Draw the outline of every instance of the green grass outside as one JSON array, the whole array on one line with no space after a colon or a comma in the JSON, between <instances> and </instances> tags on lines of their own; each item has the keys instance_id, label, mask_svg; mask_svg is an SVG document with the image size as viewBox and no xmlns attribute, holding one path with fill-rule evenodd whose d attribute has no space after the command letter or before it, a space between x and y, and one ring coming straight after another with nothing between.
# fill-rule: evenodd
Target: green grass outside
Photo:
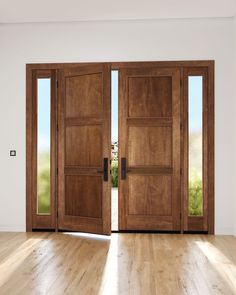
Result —
<instances>
[{"instance_id":1,"label":"green grass outside","mask_svg":"<svg viewBox=\"0 0 236 295\"><path fill-rule=\"evenodd\" d=\"M39 214L46 213L46 214L50 213L50 156L49 152L43 152L45 153L40 153L38 157L38 178L37 182L38 194L38 212Z\"/></svg>"},{"instance_id":2,"label":"green grass outside","mask_svg":"<svg viewBox=\"0 0 236 295\"><path fill-rule=\"evenodd\" d=\"M118 161L116 160L112 160L111 171L112 183L112 187L116 187L114 188L118 187Z\"/></svg>"},{"instance_id":3,"label":"green grass outside","mask_svg":"<svg viewBox=\"0 0 236 295\"><path fill-rule=\"evenodd\" d=\"M189 211L189 215L192 216L202 216L203 214L202 189L202 179L201 175L195 170L193 168L191 172L190 170L189 181L189 189L188 187L189 195L189 205L188 203Z\"/></svg>"}]
</instances>

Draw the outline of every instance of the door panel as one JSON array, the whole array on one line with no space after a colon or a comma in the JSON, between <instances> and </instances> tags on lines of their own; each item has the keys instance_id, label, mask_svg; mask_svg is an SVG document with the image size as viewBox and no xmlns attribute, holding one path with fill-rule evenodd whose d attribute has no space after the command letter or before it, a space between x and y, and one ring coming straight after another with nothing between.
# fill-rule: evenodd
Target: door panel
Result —
<instances>
[{"instance_id":1,"label":"door panel","mask_svg":"<svg viewBox=\"0 0 236 295\"><path fill-rule=\"evenodd\" d=\"M171 116L172 112L172 101L171 97L172 89L172 81L171 77L129 77L128 100L128 111L129 117L160 117ZM136 101L138 96L138 102Z\"/></svg>"},{"instance_id":2,"label":"door panel","mask_svg":"<svg viewBox=\"0 0 236 295\"><path fill-rule=\"evenodd\" d=\"M73 76L66 79L66 98L65 96L66 104L66 118L73 118L86 118L91 117L100 118L102 117L103 103L102 92L103 94L102 88L103 80L102 73L95 73L93 74L88 74Z\"/></svg>"},{"instance_id":3,"label":"door panel","mask_svg":"<svg viewBox=\"0 0 236 295\"><path fill-rule=\"evenodd\" d=\"M68 215L85 217L102 218L102 183L101 176L75 175L67 175L65 179L65 191L66 197L65 210L65 214Z\"/></svg>"},{"instance_id":4,"label":"door panel","mask_svg":"<svg viewBox=\"0 0 236 295\"><path fill-rule=\"evenodd\" d=\"M106 234L110 234L111 230L111 223L110 212L111 210L110 199L111 190L110 185L110 176L104 176L104 170L109 171L110 169L110 105L110 66L101 64L82 67L60 70L59 91L60 89L59 110L59 138L58 157L59 179L58 206L59 213L58 220L58 229L72 230Z\"/></svg>"},{"instance_id":5,"label":"door panel","mask_svg":"<svg viewBox=\"0 0 236 295\"><path fill-rule=\"evenodd\" d=\"M103 130L102 125L93 125L89 126L66 126L66 132L65 153L66 161L65 159L66 166L94 167L99 167L101 164L101 159L103 158L103 154L102 147L103 149L102 140L103 140L102 135ZM79 154L78 151L78 146L79 148Z\"/></svg>"},{"instance_id":6,"label":"door panel","mask_svg":"<svg viewBox=\"0 0 236 295\"><path fill-rule=\"evenodd\" d=\"M180 230L180 206L181 202L180 187L180 70L175 68L140 68L138 69L120 69L119 90L119 157L120 165L126 163L126 169L127 175L125 178L123 173L124 167L122 166L122 176L119 176L120 185L119 194L119 230L166 230L170 231ZM122 161L121 158L126 158L126 162Z\"/></svg>"},{"instance_id":7,"label":"door panel","mask_svg":"<svg viewBox=\"0 0 236 295\"><path fill-rule=\"evenodd\" d=\"M129 165L133 167L140 166L165 166L171 166L172 158L171 160L172 142L172 131L171 127L153 126L134 126L128 126L128 153Z\"/></svg>"},{"instance_id":8,"label":"door panel","mask_svg":"<svg viewBox=\"0 0 236 295\"><path fill-rule=\"evenodd\" d=\"M170 216L172 208L171 207L171 195L172 181L172 177L168 175L129 175L128 178L128 215L145 215Z\"/></svg>"}]
</instances>

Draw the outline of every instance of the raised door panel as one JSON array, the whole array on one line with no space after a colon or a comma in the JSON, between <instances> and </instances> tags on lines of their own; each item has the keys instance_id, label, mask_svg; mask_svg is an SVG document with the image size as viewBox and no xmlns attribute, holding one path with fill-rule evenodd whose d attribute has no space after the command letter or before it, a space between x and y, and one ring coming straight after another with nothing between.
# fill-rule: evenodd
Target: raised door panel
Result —
<instances>
[{"instance_id":1,"label":"raised door panel","mask_svg":"<svg viewBox=\"0 0 236 295\"><path fill-rule=\"evenodd\" d=\"M168 117L172 115L172 78L167 76L168 77L147 77L130 77L128 80L128 117Z\"/></svg>"},{"instance_id":2,"label":"raised door panel","mask_svg":"<svg viewBox=\"0 0 236 295\"><path fill-rule=\"evenodd\" d=\"M66 77L65 86L66 95L66 99L65 103L66 105L66 109L65 118L87 118L92 117L101 118L102 116L103 104L102 73L91 73L89 74L79 75Z\"/></svg>"},{"instance_id":3,"label":"raised door panel","mask_svg":"<svg viewBox=\"0 0 236 295\"><path fill-rule=\"evenodd\" d=\"M172 128L165 126L166 127L158 126L130 126L128 130L128 154L129 166L135 167L138 166L171 166L172 162Z\"/></svg>"},{"instance_id":4,"label":"raised door panel","mask_svg":"<svg viewBox=\"0 0 236 295\"><path fill-rule=\"evenodd\" d=\"M128 215L137 215L160 216L171 216L172 210L171 206L172 190L172 175L128 175Z\"/></svg>"},{"instance_id":5,"label":"raised door panel","mask_svg":"<svg viewBox=\"0 0 236 295\"><path fill-rule=\"evenodd\" d=\"M65 192L66 196L65 205L65 214L68 215L86 217L98 218L102 218L102 176L78 175L67 175L65 178Z\"/></svg>"},{"instance_id":6,"label":"raised door panel","mask_svg":"<svg viewBox=\"0 0 236 295\"><path fill-rule=\"evenodd\" d=\"M103 131L101 125L90 126L92 125L86 126L70 126L66 127L65 150L65 155L66 159L65 162L66 166L71 166L92 167L101 167L102 163L103 153L102 149Z\"/></svg>"}]
</instances>

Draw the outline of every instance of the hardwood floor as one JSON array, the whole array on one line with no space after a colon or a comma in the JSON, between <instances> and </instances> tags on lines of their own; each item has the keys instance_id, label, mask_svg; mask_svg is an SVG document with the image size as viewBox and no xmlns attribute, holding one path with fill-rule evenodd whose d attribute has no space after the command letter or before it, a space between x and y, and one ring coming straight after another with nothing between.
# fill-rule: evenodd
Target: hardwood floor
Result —
<instances>
[{"instance_id":1,"label":"hardwood floor","mask_svg":"<svg viewBox=\"0 0 236 295\"><path fill-rule=\"evenodd\" d=\"M111 191L112 196L112 200L111 204L112 212L111 211L112 217L112 231L118 231L118 188L112 188L112 193Z\"/></svg>"},{"instance_id":2,"label":"hardwood floor","mask_svg":"<svg viewBox=\"0 0 236 295\"><path fill-rule=\"evenodd\" d=\"M236 238L231 236L178 235L154 234L114 234L110 237L94 236L84 234L42 233L0 233L0 295L23 294L83 294L101 295L120 294L148 295L155 294L199 294L203 295L212 294L236 294Z\"/></svg>"}]
</instances>

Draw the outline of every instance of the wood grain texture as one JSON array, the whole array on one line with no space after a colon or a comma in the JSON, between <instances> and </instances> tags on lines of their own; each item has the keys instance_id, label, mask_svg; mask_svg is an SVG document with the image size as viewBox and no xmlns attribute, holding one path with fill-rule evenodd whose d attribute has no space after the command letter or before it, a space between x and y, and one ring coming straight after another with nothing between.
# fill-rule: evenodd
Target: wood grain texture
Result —
<instances>
[{"instance_id":1,"label":"wood grain texture","mask_svg":"<svg viewBox=\"0 0 236 295\"><path fill-rule=\"evenodd\" d=\"M154 127L140 126L134 125L136 126L128 126L128 153L129 165L130 167L145 166L172 166L172 126L166 127L158 126Z\"/></svg>"},{"instance_id":2,"label":"wood grain texture","mask_svg":"<svg viewBox=\"0 0 236 295\"><path fill-rule=\"evenodd\" d=\"M82 84L87 86L81 86L84 93L91 90L88 86L91 78L86 71L86 66L100 66L100 63L49 63L45 64L26 64L26 150L26 225L27 231L32 231L33 220L38 218L34 208L34 196L35 192L34 169L35 165L34 156L34 125L35 115L33 111L33 97L35 73L37 72L38 77L49 77L53 69L58 80L58 72L63 69L66 73L70 75L73 69L80 68L80 72L85 76L84 79L88 81ZM207 78L208 76L207 91L208 99L206 105L207 109L208 149L207 177L208 189L207 193L208 221L208 233L214 233L214 61L211 60L207 61L197 60L199 61L151 61L147 62L143 61L133 62L113 62L103 63L103 66L109 70L103 73L107 81L110 79L110 69L116 70L129 68L139 70L143 68L180 68L182 80L184 85L183 71L188 68L197 68L201 71L202 68L208 68ZM135 106L131 111L132 117L129 117L125 110L127 106L121 101L119 105L121 115L119 119L121 121L122 116L126 116L128 124L133 125L142 123L146 126L159 126L160 122L164 126L169 126L173 123L170 117L155 118L147 117L143 121L142 117L135 117L134 114L138 114L141 110L140 106ZM89 125L97 125L102 124L102 118L96 118L100 104L98 99L95 103L98 108L88 107L87 100L82 100L84 114L87 114L84 118L82 112L78 118L71 117L65 118L65 125L71 125L76 126L80 125L84 126L85 122ZM185 206L186 194L181 200L182 215L185 216L185 222L182 218L182 231L183 229L183 223L187 224L187 218L185 210ZM182 134L184 134L186 128L185 123L186 122L184 105L182 105ZM184 188L186 184L185 177L186 164L182 164L183 174L181 188L183 196ZM108 210L110 199L103 204L103 213L109 215L110 211ZM110 85L104 85L103 90L105 97L109 97ZM33 224L47 225L48 216L44 221L41 215L39 220ZM147 77L143 87L147 87L148 84L155 84L151 77ZM151 110L142 100L142 105L145 113L152 112L153 104ZM181 163L184 163L184 139L181 142L182 151L181 158ZM126 132L123 128L119 134L119 138L126 138ZM93 76L94 82L99 80L99 73L95 71ZM110 125L105 123L104 127L109 134L110 131ZM100 97L100 88L97 87L95 92L98 98ZM110 155L109 146L109 141L104 148ZM55 182L55 194L57 194L57 186L58 180L56 177ZM139 169L134 172L130 171L130 173L142 173L145 171ZM124 153L123 147L119 147L119 154ZM163 114L167 110L162 108L158 111ZM125 188L123 187L118 189L125 194ZM122 207L122 203L120 203L120 212L125 211ZM67 167L65 169L73 170L73 174L76 173L74 169ZM152 96L152 91L150 91L149 98L149 103ZM103 110L109 117L109 110ZM126 122L119 122L120 128ZM68 114L75 111L71 107ZM108 186L103 186L104 191L108 189ZM124 78L120 72L120 81ZM55 212L57 205L57 198L55 201ZM57 157L57 151L55 151L55 157ZM156 171L160 172L160 166ZM108 106L110 101L105 102ZM169 173L169 169L164 171ZM204 225L206 228L206 220ZM78 83L73 80L73 83Z\"/></svg>"},{"instance_id":3,"label":"wood grain texture","mask_svg":"<svg viewBox=\"0 0 236 295\"><path fill-rule=\"evenodd\" d=\"M92 125L88 126L70 126L66 127L65 150L65 165L68 166L94 167L101 167L103 158L102 130L102 125Z\"/></svg>"},{"instance_id":4,"label":"wood grain texture","mask_svg":"<svg viewBox=\"0 0 236 295\"><path fill-rule=\"evenodd\" d=\"M58 221L58 229L82 231L105 234L110 234L111 230L111 193L110 174L107 181L103 181L103 159L107 157L110 164L110 109L111 105L110 100L110 68L106 65L100 64L74 68L68 67L59 71L59 89L60 93L59 108L59 135L58 156L59 170L58 181L59 185L58 196L58 208L59 212Z\"/></svg>"},{"instance_id":5,"label":"wood grain texture","mask_svg":"<svg viewBox=\"0 0 236 295\"><path fill-rule=\"evenodd\" d=\"M83 217L87 217L102 218L102 176L80 175L66 175L65 180L65 194L67 199L65 203L65 215L79 216Z\"/></svg>"},{"instance_id":6,"label":"wood grain texture","mask_svg":"<svg viewBox=\"0 0 236 295\"><path fill-rule=\"evenodd\" d=\"M152 295L177 295L188 294L201 295L205 294L224 295L236 295L236 238L232 236L188 235L130 234L112 234L111 239L105 239L95 236L88 237L77 234L47 233L0 233L0 295L32 295L36 294L59 295L75 295L79 294L88 295L121 295L141 295L145 294Z\"/></svg>"},{"instance_id":7,"label":"wood grain texture","mask_svg":"<svg viewBox=\"0 0 236 295\"><path fill-rule=\"evenodd\" d=\"M147 68L139 66L139 68L123 69L120 70L119 88L119 129L119 159L121 164L121 158L127 158L127 172L129 176L125 179L120 178L119 203L119 230L180 230L180 212L181 208L180 173L180 70L175 68L163 68L153 67Z\"/></svg>"},{"instance_id":8,"label":"wood grain texture","mask_svg":"<svg viewBox=\"0 0 236 295\"><path fill-rule=\"evenodd\" d=\"M27 116L26 121L27 121L26 134L26 147L27 157L26 155L27 163L26 167L27 173L27 181L26 185L27 189L27 206L26 210L27 214L26 223L27 231L31 231L33 229L51 229L55 228L56 204L56 153L57 149L56 130L56 118L57 114L56 109L57 105L56 104L57 91L56 86L56 70L29 70L27 67L27 101L26 112ZM37 159L38 153L37 148L38 136L37 132L38 118L38 113L37 80L46 78L50 78L50 89L51 93L50 100L51 117L50 126L50 143L51 141L50 151L50 215L46 214L38 214L37 193Z\"/></svg>"},{"instance_id":9,"label":"wood grain texture","mask_svg":"<svg viewBox=\"0 0 236 295\"><path fill-rule=\"evenodd\" d=\"M215 65L213 61L208 67L208 101L207 106L208 112L207 116L208 120L208 163L208 199L207 203L208 209L208 233L214 234L215 230Z\"/></svg>"},{"instance_id":10,"label":"wood grain texture","mask_svg":"<svg viewBox=\"0 0 236 295\"><path fill-rule=\"evenodd\" d=\"M119 62L113 61L104 63L102 64L110 66L112 70L118 70L124 68L128 68L151 67L208 67L214 65L214 61L212 60L196 60L194 61L133 61ZM28 70L41 69L45 70L46 69L60 69L78 67L82 67L94 65L98 65L101 63L99 62L96 63L92 62L82 62L78 63L74 62L75 63L31 63L26 65L26 66Z\"/></svg>"},{"instance_id":11,"label":"wood grain texture","mask_svg":"<svg viewBox=\"0 0 236 295\"><path fill-rule=\"evenodd\" d=\"M82 75L68 77L66 79L65 85L66 89L66 93L65 97L66 97L65 105L66 109L65 116L67 118L84 118L89 117L100 118L102 113L103 103L102 90L102 73Z\"/></svg>"},{"instance_id":12,"label":"wood grain texture","mask_svg":"<svg viewBox=\"0 0 236 295\"><path fill-rule=\"evenodd\" d=\"M172 81L171 77L157 77L133 77L129 78L128 85L128 117L172 117Z\"/></svg>"},{"instance_id":13,"label":"wood grain texture","mask_svg":"<svg viewBox=\"0 0 236 295\"><path fill-rule=\"evenodd\" d=\"M32 230L32 192L33 188L32 171L33 166L32 153L32 142L33 134L32 136L33 126L33 118L32 114L33 108L32 100L33 86L33 74L32 70L28 67L26 69L26 231L28 232Z\"/></svg>"},{"instance_id":14,"label":"wood grain texture","mask_svg":"<svg viewBox=\"0 0 236 295\"><path fill-rule=\"evenodd\" d=\"M128 191L129 195L128 202L128 215L147 215L147 219L150 216L171 216L172 212L171 203L172 191L172 179L171 175L128 175Z\"/></svg>"},{"instance_id":15,"label":"wood grain texture","mask_svg":"<svg viewBox=\"0 0 236 295\"><path fill-rule=\"evenodd\" d=\"M207 231L212 235L214 232L214 63L206 67L189 67L184 69L183 74L184 81L183 94L184 101L183 116L183 159L184 163L183 186L183 192L184 198L183 202L184 208L184 231ZM188 76L203 76L203 131L202 135L203 147L203 180L203 216L201 217L189 216L188 207L188 168L189 163L188 150L189 149L188 144L189 139L188 128Z\"/></svg>"}]
</instances>

